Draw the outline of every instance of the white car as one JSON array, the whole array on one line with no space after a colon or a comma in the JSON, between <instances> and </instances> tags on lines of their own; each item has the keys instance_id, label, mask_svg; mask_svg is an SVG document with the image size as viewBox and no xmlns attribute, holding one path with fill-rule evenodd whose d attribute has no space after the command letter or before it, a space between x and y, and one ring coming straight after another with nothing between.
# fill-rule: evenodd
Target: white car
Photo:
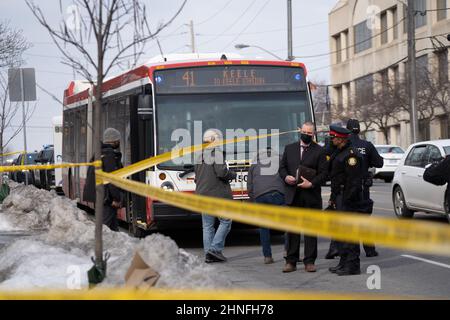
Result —
<instances>
[{"instance_id":1,"label":"white car","mask_svg":"<svg viewBox=\"0 0 450 320\"><path fill-rule=\"evenodd\" d=\"M400 162L404 154L404 150L400 147L395 145L374 145L380 155L384 158L384 164L382 168L373 168L372 170L375 178L383 179L386 182L391 182L394 176L394 173Z\"/></svg>"},{"instance_id":2,"label":"white car","mask_svg":"<svg viewBox=\"0 0 450 320\"><path fill-rule=\"evenodd\" d=\"M448 203L449 199L445 199L447 185L441 186L437 186L429 183L423 180L423 176L426 166L432 162L439 161L450 154L450 140L435 140L433 141L426 141L413 144L409 147L396 170L392 184L392 197L394 209L394 213L399 217L412 218L415 211L421 211L427 213L435 213L445 215L450 222Z\"/></svg>"}]
</instances>

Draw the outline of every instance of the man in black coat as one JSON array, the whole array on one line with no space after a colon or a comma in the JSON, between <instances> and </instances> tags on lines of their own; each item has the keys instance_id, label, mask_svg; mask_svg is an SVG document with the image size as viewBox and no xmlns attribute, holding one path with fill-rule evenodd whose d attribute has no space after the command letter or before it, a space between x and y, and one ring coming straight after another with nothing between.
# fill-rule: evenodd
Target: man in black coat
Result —
<instances>
[{"instance_id":1,"label":"man in black coat","mask_svg":"<svg viewBox=\"0 0 450 320\"><path fill-rule=\"evenodd\" d=\"M301 137L300 141L286 146L284 152L280 165L279 173L286 185L285 196L286 204L291 206L309 208L322 209L321 185L326 181L328 170L328 163L323 148L313 141L314 131L314 124L310 122L305 122L301 129ZM300 238L300 234L287 233L286 262L283 272L291 272L296 270L296 265L299 260ZM303 262L308 273L317 271L314 264L317 257L317 237L312 235L305 235L305 256ZM315 170L314 174L310 174L309 180L297 173L300 166L303 166L302 171L306 168Z\"/></svg>"},{"instance_id":2,"label":"man in black coat","mask_svg":"<svg viewBox=\"0 0 450 320\"><path fill-rule=\"evenodd\" d=\"M120 151L120 140L121 136L119 131L113 128L107 128L103 134L102 148L101 152L102 168L103 172L112 172L123 167L121 161L122 155ZM107 184L104 188L103 224L107 225L112 231L119 231L117 216L117 210L123 207L124 203L124 195L122 190L112 184ZM94 167L89 167L87 174L87 180L83 194L83 200L86 201L95 203L95 171Z\"/></svg>"}]
</instances>

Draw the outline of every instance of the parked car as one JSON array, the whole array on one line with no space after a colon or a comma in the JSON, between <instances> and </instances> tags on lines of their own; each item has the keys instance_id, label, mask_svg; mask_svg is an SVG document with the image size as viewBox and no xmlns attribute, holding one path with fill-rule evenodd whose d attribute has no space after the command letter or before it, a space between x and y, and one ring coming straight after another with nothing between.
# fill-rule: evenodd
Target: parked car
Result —
<instances>
[{"instance_id":1,"label":"parked car","mask_svg":"<svg viewBox=\"0 0 450 320\"><path fill-rule=\"evenodd\" d=\"M423 174L427 165L440 160L450 154L450 139L446 140L440 140L428 141L412 144L406 152L395 172L392 187L392 199L395 213L397 217L412 218L415 212L419 211L427 213L436 213L444 215L450 220L448 203L450 199L446 199L445 194L448 185L436 186L423 180Z\"/></svg>"},{"instance_id":2,"label":"parked car","mask_svg":"<svg viewBox=\"0 0 450 320\"><path fill-rule=\"evenodd\" d=\"M28 184L34 184L34 177L31 171L27 170L24 170L20 171L16 171L11 173L11 179L19 183L25 183L26 181L26 175L28 178ZM24 154L20 154L13 163L15 165L36 165L35 160L38 154L38 152L32 152L26 154L26 157L24 157Z\"/></svg>"},{"instance_id":3,"label":"parked car","mask_svg":"<svg viewBox=\"0 0 450 320\"><path fill-rule=\"evenodd\" d=\"M34 185L38 188L49 190L54 187L55 181L54 183L55 177L55 170L54 169L50 170L33 170ZM50 164L54 164L54 150L53 145L44 146L44 149L39 152L35 160L35 164L39 165Z\"/></svg>"},{"instance_id":4,"label":"parked car","mask_svg":"<svg viewBox=\"0 0 450 320\"><path fill-rule=\"evenodd\" d=\"M384 158L384 164L382 168L372 168L371 171L375 178L383 179L386 182L392 182L394 175L394 173L402 158L404 154L404 150L401 147L393 145L374 145L380 155Z\"/></svg>"}]
</instances>

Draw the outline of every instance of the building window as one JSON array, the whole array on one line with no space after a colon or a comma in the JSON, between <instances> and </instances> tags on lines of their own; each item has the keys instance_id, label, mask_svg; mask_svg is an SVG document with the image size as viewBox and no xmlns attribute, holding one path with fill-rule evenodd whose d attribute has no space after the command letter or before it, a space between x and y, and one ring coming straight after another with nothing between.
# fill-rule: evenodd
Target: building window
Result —
<instances>
[{"instance_id":1,"label":"building window","mask_svg":"<svg viewBox=\"0 0 450 320\"><path fill-rule=\"evenodd\" d=\"M447 3L446 5L447 0L437 0L437 21L443 20L447 18Z\"/></svg>"},{"instance_id":2,"label":"building window","mask_svg":"<svg viewBox=\"0 0 450 320\"><path fill-rule=\"evenodd\" d=\"M385 11L386 12L382 12L380 16L381 26L381 44L384 44L388 42L388 25L387 12Z\"/></svg>"},{"instance_id":3,"label":"building window","mask_svg":"<svg viewBox=\"0 0 450 320\"><path fill-rule=\"evenodd\" d=\"M445 50L437 53L438 62L439 76L439 82L442 84L447 83L449 79L448 76L449 69L448 68L448 55L447 50Z\"/></svg>"},{"instance_id":4,"label":"building window","mask_svg":"<svg viewBox=\"0 0 450 320\"><path fill-rule=\"evenodd\" d=\"M419 28L425 25L426 25L427 21L426 0L415 0L415 12L416 10L415 19L415 28ZM407 6L405 5L403 6L404 20L404 24L403 22L404 29L404 33L407 33L408 20L407 17L408 16L407 11Z\"/></svg>"},{"instance_id":5,"label":"building window","mask_svg":"<svg viewBox=\"0 0 450 320\"><path fill-rule=\"evenodd\" d=\"M426 2L426 0L415 0L415 11L417 12L415 16L415 27L418 28L423 26L426 25L427 21Z\"/></svg>"},{"instance_id":6,"label":"building window","mask_svg":"<svg viewBox=\"0 0 450 320\"><path fill-rule=\"evenodd\" d=\"M359 106L371 103L373 102L374 95L373 94L373 75L369 75L355 80L356 100L356 104Z\"/></svg>"},{"instance_id":7,"label":"building window","mask_svg":"<svg viewBox=\"0 0 450 320\"><path fill-rule=\"evenodd\" d=\"M392 66L393 74L393 79L394 85L397 85L400 79L399 66L397 65L393 67Z\"/></svg>"},{"instance_id":8,"label":"building window","mask_svg":"<svg viewBox=\"0 0 450 320\"><path fill-rule=\"evenodd\" d=\"M342 60L342 53L341 38L340 34L336 36L334 36L334 38L336 46L336 63L340 63Z\"/></svg>"},{"instance_id":9,"label":"building window","mask_svg":"<svg viewBox=\"0 0 450 320\"><path fill-rule=\"evenodd\" d=\"M392 25L393 31L393 39L397 39L398 37L398 22L397 11L397 7L395 7L392 9L393 19L393 27Z\"/></svg>"},{"instance_id":10,"label":"building window","mask_svg":"<svg viewBox=\"0 0 450 320\"><path fill-rule=\"evenodd\" d=\"M346 30L342 33L345 38L345 48L346 56L345 54L346 58L344 59L349 59L349 43L348 30Z\"/></svg>"},{"instance_id":11,"label":"building window","mask_svg":"<svg viewBox=\"0 0 450 320\"><path fill-rule=\"evenodd\" d=\"M423 141L430 140L430 123L429 119L423 119L419 120L418 126L420 141Z\"/></svg>"},{"instance_id":12,"label":"building window","mask_svg":"<svg viewBox=\"0 0 450 320\"><path fill-rule=\"evenodd\" d=\"M336 103L339 110L342 108L343 104L343 91L342 86L338 86L340 87L335 87L336 91Z\"/></svg>"},{"instance_id":13,"label":"building window","mask_svg":"<svg viewBox=\"0 0 450 320\"><path fill-rule=\"evenodd\" d=\"M428 55L426 54L416 58L416 73L417 85L419 90L423 90L427 88L428 78L429 80L428 65Z\"/></svg>"},{"instance_id":14,"label":"building window","mask_svg":"<svg viewBox=\"0 0 450 320\"><path fill-rule=\"evenodd\" d=\"M381 86L381 92L383 95L387 95L389 91L389 76L388 69L386 69L381 71L380 70Z\"/></svg>"},{"instance_id":15,"label":"building window","mask_svg":"<svg viewBox=\"0 0 450 320\"><path fill-rule=\"evenodd\" d=\"M447 139L450 137L449 134L449 125L448 116L446 115L439 117L440 131L440 138L443 139Z\"/></svg>"},{"instance_id":16,"label":"building window","mask_svg":"<svg viewBox=\"0 0 450 320\"><path fill-rule=\"evenodd\" d=\"M354 52L357 53L361 52L370 48L371 48L372 44L372 38L371 40L372 35L371 31L368 27L367 25L367 21L364 21L354 26L354 43L355 47Z\"/></svg>"}]
</instances>

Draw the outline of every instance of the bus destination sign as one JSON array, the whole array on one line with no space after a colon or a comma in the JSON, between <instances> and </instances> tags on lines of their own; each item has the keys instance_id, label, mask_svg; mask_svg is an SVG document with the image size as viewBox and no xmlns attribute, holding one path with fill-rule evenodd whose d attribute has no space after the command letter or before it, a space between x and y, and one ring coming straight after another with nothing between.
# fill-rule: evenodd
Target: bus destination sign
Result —
<instances>
[{"instance_id":1,"label":"bus destination sign","mask_svg":"<svg viewBox=\"0 0 450 320\"><path fill-rule=\"evenodd\" d=\"M302 91L306 90L306 82L303 69L296 67L256 66L210 66L206 67L201 67L159 70L154 72L154 80L157 94L198 93L225 92L246 92L269 91Z\"/></svg>"}]
</instances>

